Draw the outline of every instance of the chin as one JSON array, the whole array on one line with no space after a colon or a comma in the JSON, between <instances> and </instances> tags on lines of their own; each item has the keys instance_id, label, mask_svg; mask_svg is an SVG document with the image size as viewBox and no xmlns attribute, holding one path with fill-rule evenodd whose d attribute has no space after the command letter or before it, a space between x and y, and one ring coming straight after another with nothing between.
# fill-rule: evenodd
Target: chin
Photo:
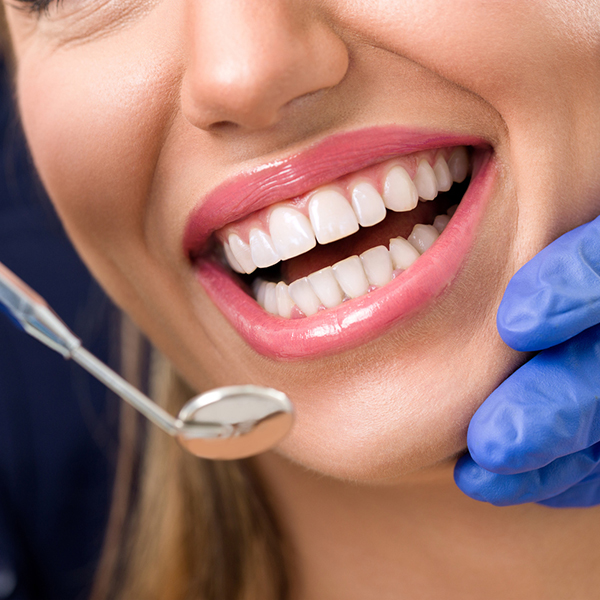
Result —
<instances>
[{"instance_id":1,"label":"chin","mask_svg":"<svg viewBox=\"0 0 600 600\"><path fill-rule=\"evenodd\" d=\"M471 417L488 395L523 360L518 354L506 347L490 327L482 324L477 333L463 346L449 346L449 334L440 326L438 336L430 333L428 343L423 342L423 334L434 326L425 318L421 329L411 340L402 335L391 335L341 356L325 359L317 372L294 363L294 368L287 370L286 383L279 379L274 383L284 388L296 406L296 421L292 431L277 450L280 455L309 470L335 479L373 485L387 485L409 481L416 475L438 469L441 463L449 467L466 449L466 432ZM458 360L448 362L447 355L454 355Z\"/></svg>"}]
</instances>

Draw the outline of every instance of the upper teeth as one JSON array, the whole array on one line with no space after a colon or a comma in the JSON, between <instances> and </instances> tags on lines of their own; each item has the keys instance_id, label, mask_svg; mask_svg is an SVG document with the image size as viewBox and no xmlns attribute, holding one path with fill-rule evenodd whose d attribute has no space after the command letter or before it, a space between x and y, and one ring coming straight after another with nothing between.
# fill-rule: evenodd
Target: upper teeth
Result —
<instances>
[{"instance_id":1,"label":"upper teeth","mask_svg":"<svg viewBox=\"0 0 600 600\"><path fill-rule=\"evenodd\" d=\"M417 188L407 172L402 166L394 166L390 170L385 178L382 195L384 204L387 208L396 212L403 212L413 210L417 205L419 197Z\"/></svg>"},{"instance_id":2,"label":"upper teeth","mask_svg":"<svg viewBox=\"0 0 600 600\"><path fill-rule=\"evenodd\" d=\"M270 231L273 243L281 260L285 260L304 253L313 248L316 244L315 236L311 224L305 215L291 207L279 206L271 212L270 219Z\"/></svg>"},{"instance_id":3,"label":"upper teeth","mask_svg":"<svg viewBox=\"0 0 600 600\"><path fill-rule=\"evenodd\" d=\"M323 245L342 238L357 232L360 226L354 211L344 196L339 191L325 189L315 193L309 202L309 212L310 220L318 242ZM277 235L280 231L276 230L273 234Z\"/></svg>"},{"instance_id":4,"label":"upper teeth","mask_svg":"<svg viewBox=\"0 0 600 600\"><path fill-rule=\"evenodd\" d=\"M256 228L251 230L249 242L250 242L250 250L251 258L256 267L265 268L273 265L280 261L280 257L275 249L271 238L261 230Z\"/></svg>"},{"instance_id":5,"label":"upper teeth","mask_svg":"<svg viewBox=\"0 0 600 600\"><path fill-rule=\"evenodd\" d=\"M385 218L386 209L398 212L410 211L415 208L420 197L424 201L434 199L439 191L448 191L454 181L461 182L466 178L469 170L468 154L464 147L458 147L452 152L447 162L442 153L437 154L433 168L425 158L419 160L414 177L410 177L407 170L395 161L391 161L382 179L380 193L372 182L359 178L349 186L348 199L341 188L330 186L319 189L312 193L304 211L296 205L281 203L268 210L268 233L264 222L257 222L248 233L248 242L244 241L235 225L224 229L225 238L223 242L225 257L232 269L241 273L251 273L257 268L264 268L304 253L313 248L317 243L326 244L354 234L361 226L366 227L374 225Z\"/></svg>"},{"instance_id":6,"label":"upper teeth","mask_svg":"<svg viewBox=\"0 0 600 600\"><path fill-rule=\"evenodd\" d=\"M367 182L360 182L353 187L351 200L353 210L360 225L364 227L375 225L384 219L386 215L386 207L381 196L373 186Z\"/></svg>"},{"instance_id":7,"label":"upper teeth","mask_svg":"<svg viewBox=\"0 0 600 600\"><path fill-rule=\"evenodd\" d=\"M435 173L433 169L425 159L420 161L414 180L414 184L420 197L425 200L432 200L437 196L438 190L438 183Z\"/></svg>"}]
</instances>

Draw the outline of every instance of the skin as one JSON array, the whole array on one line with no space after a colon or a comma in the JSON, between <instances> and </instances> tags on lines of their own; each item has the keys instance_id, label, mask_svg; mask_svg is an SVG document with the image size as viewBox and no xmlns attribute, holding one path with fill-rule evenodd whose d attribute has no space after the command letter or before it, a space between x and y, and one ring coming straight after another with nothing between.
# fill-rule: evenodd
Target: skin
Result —
<instances>
[{"instance_id":1,"label":"skin","mask_svg":"<svg viewBox=\"0 0 600 600\"><path fill-rule=\"evenodd\" d=\"M600 3L581 0L404 0L241 1L237 0L66 0L39 19L6 5L18 63L17 88L23 123L38 170L75 245L96 277L196 387L254 382L283 389L296 404L297 425L278 451L257 460L296 552L295 598L506 598L507 572L516 598L591 598L598 585L597 510L554 510L532 505L500 510L465 498L452 483L453 460L465 449L468 420L491 391L528 357L506 348L495 330L495 313L506 284L517 268L559 235L600 214L600 105L596 99L600 83ZM360 348L325 358L290 362L268 360L249 349L199 287L180 245L187 216L204 195L230 176L303 149L333 133L388 123L482 136L495 148L499 177L465 268L450 289L409 321Z\"/></svg>"}]
</instances>

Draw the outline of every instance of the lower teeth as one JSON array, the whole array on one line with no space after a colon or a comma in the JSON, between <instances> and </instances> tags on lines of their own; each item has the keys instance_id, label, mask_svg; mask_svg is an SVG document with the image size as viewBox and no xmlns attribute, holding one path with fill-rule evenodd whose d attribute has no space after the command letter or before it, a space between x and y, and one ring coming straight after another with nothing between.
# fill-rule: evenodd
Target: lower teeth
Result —
<instances>
[{"instance_id":1,"label":"lower teeth","mask_svg":"<svg viewBox=\"0 0 600 600\"><path fill-rule=\"evenodd\" d=\"M378 246L364 252L359 256L352 256L300 279L288 285L281 281L277 283L256 278L252 285L256 300L261 307L271 314L287 318L309 317L321 310L335 307L347 300L363 296L374 290L384 286L402 272L410 267L435 241L444 229L458 206L454 205L444 214L437 216L432 225L416 224L408 239L398 237L390 240L389 248Z\"/></svg>"}]
</instances>

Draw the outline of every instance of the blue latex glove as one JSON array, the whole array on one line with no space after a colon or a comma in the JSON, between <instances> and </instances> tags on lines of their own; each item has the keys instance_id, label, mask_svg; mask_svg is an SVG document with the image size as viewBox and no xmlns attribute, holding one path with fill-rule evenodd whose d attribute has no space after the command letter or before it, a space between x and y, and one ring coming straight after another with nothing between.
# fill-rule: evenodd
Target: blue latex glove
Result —
<instances>
[{"instance_id":1,"label":"blue latex glove","mask_svg":"<svg viewBox=\"0 0 600 600\"><path fill-rule=\"evenodd\" d=\"M501 506L531 502L536 502L555 507L591 506L600 503L600 324L600 217L564 235L543 250L517 272L508 285L497 315L498 330L504 341L518 351L542 351L505 380L485 401L472 418L467 438L469 453L458 461L455 470L455 480L460 489L473 498Z\"/></svg>"}]
</instances>

